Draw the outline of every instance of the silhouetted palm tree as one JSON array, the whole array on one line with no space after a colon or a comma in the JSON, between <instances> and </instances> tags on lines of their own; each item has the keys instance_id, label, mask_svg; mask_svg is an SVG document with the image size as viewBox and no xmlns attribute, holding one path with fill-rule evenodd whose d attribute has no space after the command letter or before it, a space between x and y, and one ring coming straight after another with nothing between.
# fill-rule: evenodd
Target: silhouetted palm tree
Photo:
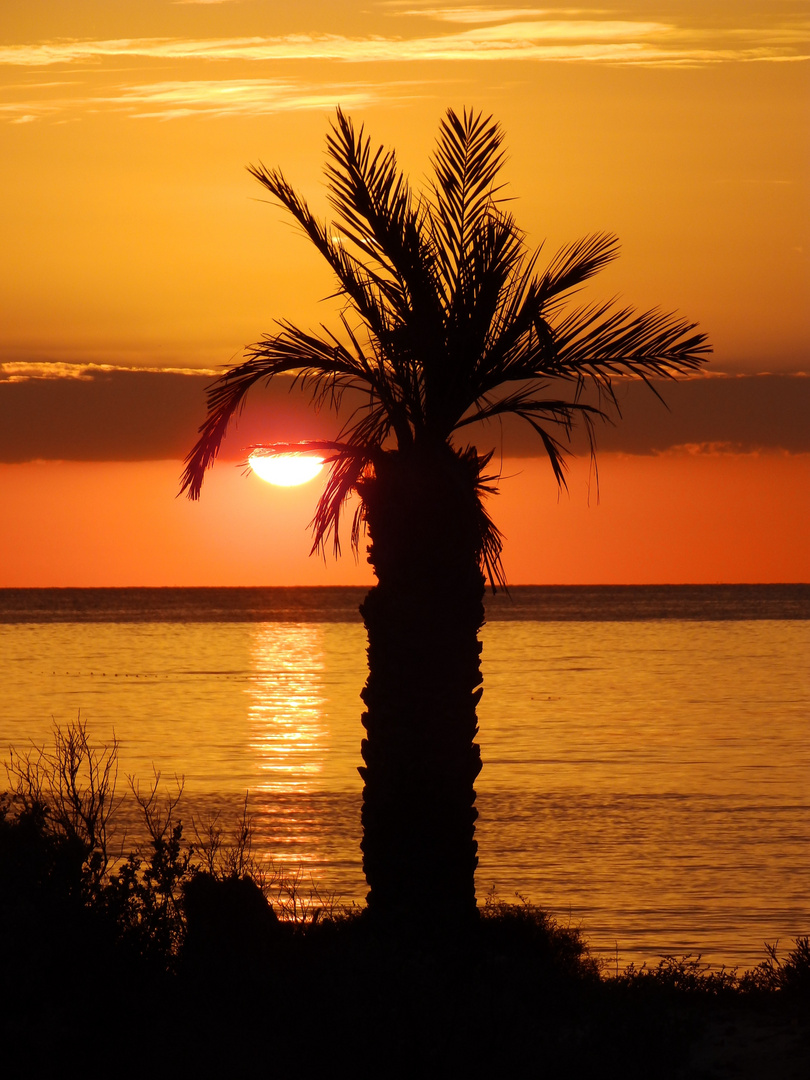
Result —
<instances>
[{"instance_id":1,"label":"silhouetted palm tree","mask_svg":"<svg viewBox=\"0 0 810 1080\"><path fill-rule=\"evenodd\" d=\"M332 470L314 516L314 552L332 539L339 550L338 526L346 498L360 494L350 535L356 548L364 525L377 582L360 607L368 634L369 677L364 692L362 850L370 911L386 917L414 915L428 896L431 919L465 920L475 915L474 781L481 767L476 715L481 679L479 661L485 577L502 586L501 539L481 502L495 480L486 473L491 455L458 441L466 427L511 412L534 428L559 484L565 485L563 437L578 419L588 428L604 411L579 400L586 383L596 384L602 405L616 405L610 380L619 375L672 376L698 368L710 350L691 324L657 310L639 314L611 303L568 308L563 304L579 286L618 255L617 239L600 233L563 248L543 270L498 196L503 132L490 118L450 110L441 125L428 190L414 194L390 150L376 149L340 110L329 134L326 176L337 221L319 221L279 171L253 166L249 171L289 211L334 271L345 303L338 331L306 332L286 321L247 351L247 360L221 376L208 390L208 417L187 462L182 488L195 500L230 423L253 384L290 372L315 403L338 405L347 389L366 392L333 442L307 444L328 454Z\"/></svg>"}]
</instances>

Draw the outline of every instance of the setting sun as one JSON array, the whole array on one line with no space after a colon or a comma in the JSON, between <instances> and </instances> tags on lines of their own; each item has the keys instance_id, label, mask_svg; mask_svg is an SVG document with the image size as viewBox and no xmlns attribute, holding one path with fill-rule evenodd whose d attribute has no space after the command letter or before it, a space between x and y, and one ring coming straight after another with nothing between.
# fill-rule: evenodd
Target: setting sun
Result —
<instances>
[{"instance_id":1,"label":"setting sun","mask_svg":"<svg viewBox=\"0 0 810 1080\"><path fill-rule=\"evenodd\" d=\"M322 457L306 453L285 453L281 454L263 453L259 451L250 455L248 462L252 470L264 481L279 486L296 486L310 481L322 470L324 462Z\"/></svg>"}]
</instances>

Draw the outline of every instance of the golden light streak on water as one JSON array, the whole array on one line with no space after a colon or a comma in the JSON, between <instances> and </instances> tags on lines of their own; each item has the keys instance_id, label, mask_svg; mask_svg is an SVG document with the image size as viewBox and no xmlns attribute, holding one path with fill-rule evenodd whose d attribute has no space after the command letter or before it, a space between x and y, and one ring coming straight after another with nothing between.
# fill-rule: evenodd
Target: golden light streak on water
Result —
<instances>
[{"instance_id":1,"label":"golden light streak on water","mask_svg":"<svg viewBox=\"0 0 810 1080\"><path fill-rule=\"evenodd\" d=\"M322 626L310 623L260 623L253 628L250 655L252 671L246 688L251 749L255 754L258 779L254 789L264 793L310 793L319 787L318 778L324 767L328 735L324 713L325 700L322 691L324 659Z\"/></svg>"}]
</instances>

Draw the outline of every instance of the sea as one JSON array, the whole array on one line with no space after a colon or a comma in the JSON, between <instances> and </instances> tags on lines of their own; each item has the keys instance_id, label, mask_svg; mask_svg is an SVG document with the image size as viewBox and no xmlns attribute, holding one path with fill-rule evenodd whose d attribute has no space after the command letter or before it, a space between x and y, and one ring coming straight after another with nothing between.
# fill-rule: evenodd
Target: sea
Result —
<instances>
[{"instance_id":1,"label":"sea","mask_svg":"<svg viewBox=\"0 0 810 1080\"><path fill-rule=\"evenodd\" d=\"M541 905L565 925L579 926L594 952L616 967L690 955L713 965L750 969L765 958L765 942L787 951L810 927L810 585L741 585L735 586L521 587L487 598L482 659L485 692L478 708L483 769L477 782L479 862L476 885L480 904L492 899ZM237 826L246 798L254 829L253 854L266 868L291 874L320 901L360 906L366 894L360 858L360 693L366 677L366 637L358 610L363 588L262 588L0 589L0 754L35 754L53 747L54 731L81 720L98 748L117 742L122 852L138 842L132 788L175 802L189 840L213 823L226 835ZM411 884L414 905L431 904L431 882L425 878Z\"/></svg>"}]
</instances>

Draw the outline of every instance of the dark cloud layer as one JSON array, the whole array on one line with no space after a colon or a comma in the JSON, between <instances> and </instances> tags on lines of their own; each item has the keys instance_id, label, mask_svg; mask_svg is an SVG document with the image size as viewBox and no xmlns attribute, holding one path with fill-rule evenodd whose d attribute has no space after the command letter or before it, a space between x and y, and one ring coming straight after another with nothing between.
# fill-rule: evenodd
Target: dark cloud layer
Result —
<instances>
[{"instance_id":1,"label":"dark cloud layer","mask_svg":"<svg viewBox=\"0 0 810 1080\"><path fill-rule=\"evenodd\" d=\"M118 461L180 459L190 450L205 414L205 390L212 376L174 372L85 369L82 378L25 378L6 382L0 369L0 462L16 463L34 460ZM665 408L642 382L617 383L623 418L613 426L600 424L596 433L599 450L645 454L663 451L674 446L691 445L739 450L780 448L793 453L810 451L810 378L797 375L760 375L756 376L702 378L676 383L655 383L670 408ZM314 416L307 396L280 383L253 395L223 454L237 459L245 446L263 441L335 437L339 424L327 409ZM540 452L539 442L527 425L511 420L502 427L492 424L483 429L468 428L469 439L482 449L496 446L509 456L534 456ZM581 451L586 445L578 436L572 447Z\"/></svg>"},{"instance_id":2,"label":"dark cloud layer","mask_svg":"<svg viewBox=\"0 0 810 1080\"><path fill-rule=\"evenodd\" d=\"M638 454L651 454L684 445L743 451L766 449L781 449L793 453L810 451L810 378L800 375L755 375L751 376L711 377L680 381L656 381L653 386L667 404L663 405L643 382L635 381L615 384L621 413L614 424L600 424L597 430L597 444L600 449Z\"/></svg>"},{"instance_id":3,"label":"dark cloud layer","mask_svg":"<svg viewBox=\"0 0 810 1080\"><path fill-rule=\"evenodd\" d=\"M125 370L90 371L81 378L34 378L0 383L0 462L21 462L36 460L116 461L183 459L193 445L206 412L205 388L213 381L210 374ZM257 388L229 444L230 456L239 456L241 447L262 440L328 437L334 433L334 419L312 415L305 397L278 385L271 393ZM268 420L273 416L272 433Z\"/></svg>"}]
</instances>

